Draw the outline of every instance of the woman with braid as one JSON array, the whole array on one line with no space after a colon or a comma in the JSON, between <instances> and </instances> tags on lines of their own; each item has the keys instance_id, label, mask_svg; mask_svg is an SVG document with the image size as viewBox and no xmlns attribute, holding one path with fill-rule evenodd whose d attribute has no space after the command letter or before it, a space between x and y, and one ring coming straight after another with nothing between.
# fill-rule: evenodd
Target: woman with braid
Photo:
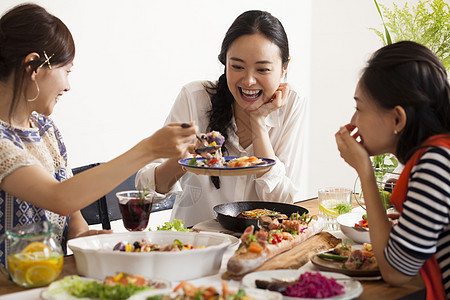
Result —
<instances>
[{"instance_id":1,"label":"woman with braid","mask_svg":"<svg viewBox=\"0 0 450 300\"><path fill-rule=\"evenodd\" d=\"M227 156L257 156L276 160L276 164L268 171L262 174L239 176L212 177L188 173L173 159L155 161L139 171L136 180L138 188L147 186L163 194L173 193L177 194L171 219L182 219L187 226L192 226L199 222L214 218L213 207L219 204L237 201L259 200L291 203L299 199L299 192L301 185L301 169L304 164L304 147L306 128L305 124L306 102L286 83L280 83L286 74L289 61L288 39L281 22L266 11L247 11L239 16L227 31L218 58L224 66L224 72L216 82L199 81L184 85L165 123L180 122L194 122L199 128L199 132L219 131L226 139L222 147L222 153Z\"/></svg>"}]
</instances>

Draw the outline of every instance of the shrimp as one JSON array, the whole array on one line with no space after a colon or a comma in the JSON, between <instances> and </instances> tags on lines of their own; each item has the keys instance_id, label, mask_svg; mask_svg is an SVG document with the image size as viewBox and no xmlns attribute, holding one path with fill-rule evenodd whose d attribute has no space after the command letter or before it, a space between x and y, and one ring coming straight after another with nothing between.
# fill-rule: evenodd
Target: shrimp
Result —
<instances>
[{"instance_id":1,"label":"shrimp","mask_svg":"<svg viewBox=\"0 0 450 300\"><path fill-rule=\"evenodd\" d=\"M194 297L196 293L198 290L194 285L186 281L182 281L180 284L175 287L173 291L175 292L179 290L180 288L183 290L184 294L190 297Z\"/></svg>"}]
</instances>

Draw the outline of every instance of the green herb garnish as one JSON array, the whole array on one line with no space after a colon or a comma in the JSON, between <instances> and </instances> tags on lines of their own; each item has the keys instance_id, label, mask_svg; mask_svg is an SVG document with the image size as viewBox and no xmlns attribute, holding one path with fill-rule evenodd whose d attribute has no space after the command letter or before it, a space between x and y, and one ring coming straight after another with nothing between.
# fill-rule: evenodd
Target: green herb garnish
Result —
<instances>
[{"instance_id":1,"label":"green herb garnish","mask_svg":"<svg viewBox=\"0 0 450 300\"><path fill-rule=\"evenodd\" d=\"M341 203L337 205L334 209L336 211L340 214L344 214L350 212L352 208L352 205L350 204Z\"/></svg>"},{"instance_id":2,"label":"green herb garnish","mask_svg":"<svg viewBox=\"0 0 450 300\"><path fill-rule=\"evenodd\" d=\"M189 160L188 165L191 166L197 166L197 159L195 158L193 158Z\"/></svg>"},{"instance_id":3,"label":"green herb garnish","mask_svg":"<svg viewBox=\"0 0 450 300\"><path fill-rule=\"evenodd\" d=\"M248 245L252 242L257 242L257 240L256 235L249 235L248 239L246 240L246 244Z\"/></svg>"},{"instance_id":4,"label":"green herb garnish","mask_svg":"<svg viewBox=\"0 0 450 300\"><path fill-rule=\"evenodd\" d=\"M146 199L149 194L149 189L148 187L144 187L143 189L138 191L138 196L140 200L146 200Z\"/></svg>"}]
</instances>

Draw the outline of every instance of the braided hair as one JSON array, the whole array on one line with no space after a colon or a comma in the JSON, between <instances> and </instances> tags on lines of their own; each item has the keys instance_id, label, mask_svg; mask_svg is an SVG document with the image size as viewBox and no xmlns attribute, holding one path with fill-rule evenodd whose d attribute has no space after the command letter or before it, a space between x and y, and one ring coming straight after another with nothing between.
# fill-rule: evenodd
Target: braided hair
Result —
<instances>
[{"instance_id":1,"label":"braided hair","mask_svg":"<svg viewBox=\"0 0 450 300\"><path fill-rule=\"evenodd\" d=\"M289 50L288 39L283 26L280 21L269 13L264 11L252 10L243 13L234 21L226 33L221 47L221 51L217 58L225 67L224 73L220 76L216 84L204 86L210 96L212 107L209 113L209 121L208 130L213 130L221 132L226 141L228 137L228 131L231 130L233 113L233 107L234 99L228 87L226 72L226 56L229 48L236 39L244 35L261 34L263 35L279 47L283 66L287 66L289 59ZM220 181L218 177L212 175L211 181L218 190L220 187ZM226 154L227 150L224 142L222 146L222 152Z\"/></svg>"}]
</instances>

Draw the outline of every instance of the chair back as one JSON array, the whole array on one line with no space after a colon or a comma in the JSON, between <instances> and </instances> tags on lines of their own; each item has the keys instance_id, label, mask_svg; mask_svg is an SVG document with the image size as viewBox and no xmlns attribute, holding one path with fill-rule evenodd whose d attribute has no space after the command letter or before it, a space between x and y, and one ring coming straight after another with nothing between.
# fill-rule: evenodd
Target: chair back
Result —
<instances>
[{"instance_id":1,"label":"chair back","mask_svg":"<svg viewBox=\"0 0 450 300\"><path fill-rule=\"evenodd\" d=\"M109 216L109 211L107 203L107 198L104 196L82 209L81 208L81 212L88 225L102 224L102 228L107 230L111 229L110 221ZM91 164L71 169L74 175L75 175L89 169L99 165L100 163ZM120 210L118 213L120 214Z\"/></svg>"},{"instance_id":2,"label":"chair back","mask_svg":"<svg viewBox=\"0 0 450 300\"><path fill-rule=\"evenodd\" d=\"M128 178L108 193L96 201L81 210L83 216L89 225L98 224L102 224L102 229L111 229L111 224L109 222L122 219L116 193L121 191L136 190L135 183L136 172ZM174 193L166 199L152 206L152 212L161 211L173 208L175 197ZM72 169L74 175L99 165L101 163L94 163L83 166Z\"/></svg>"}]
</instances>

